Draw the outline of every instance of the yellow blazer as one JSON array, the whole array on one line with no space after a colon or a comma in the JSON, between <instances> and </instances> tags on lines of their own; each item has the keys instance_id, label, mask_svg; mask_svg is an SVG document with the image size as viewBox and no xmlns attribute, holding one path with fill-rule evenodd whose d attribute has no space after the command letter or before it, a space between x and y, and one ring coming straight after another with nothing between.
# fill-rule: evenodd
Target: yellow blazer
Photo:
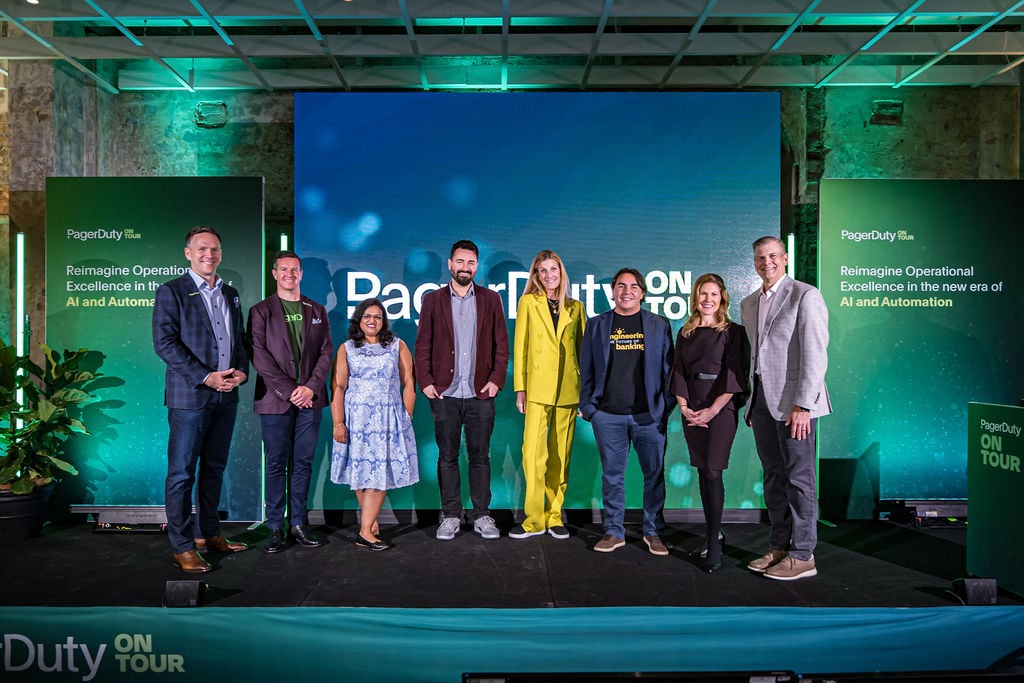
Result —
<instances>
[{"instance_id":1,"label":"yellow blazer","mask_svg":"<svg viewBox=\"0 0 1024 683\"><path fill-rule=\"evenodd\" d=\"M554 328L546 298L542 295L528 294L519 300L514 339L514 391L526 391L527 401L558 406L578 405L580 395L580 378L579 359L586 319L582 303L572 299L559 315L558 328Z\"/></svg>"}]
</instances>

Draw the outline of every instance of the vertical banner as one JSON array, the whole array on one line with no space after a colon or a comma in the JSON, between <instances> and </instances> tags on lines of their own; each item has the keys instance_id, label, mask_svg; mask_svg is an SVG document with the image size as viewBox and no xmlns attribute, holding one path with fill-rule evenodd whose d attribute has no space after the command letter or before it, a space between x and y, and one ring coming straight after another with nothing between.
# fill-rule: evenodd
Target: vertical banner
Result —
<instances>
[{"instance_id":1,"label":"vertical banner","mask_svg":"<svg viewBox=\"0 0 1024 683\"><path fill-rule=\"evenodd\" d=\"M151 327L154 292L160 284L183 275L189 267L184 255L184 236L195 225L211 225L221 234L223 259L217 273L239 290L244 312L263 297L263 178L174 178L51 178L47 179L46 266L47 343L56 349L86 347L106 354L101 373L122 378L126 384L101 392L111 423L89 424L95 438L78 440L74 460L81 475L66 479L60 488L70 502L104 506L163 505L168 427L163 398L165 365L154 353ZM241 403L221 501L229 519L254 520L262 518L261 472L262 464L258 422L251 412L252 381L241 390Z\"/></svg>"},{"instance_id":2,"label":"vertical banner","mask_svg":"<svg viewBox=\"0 0 1024 683\"><path fill-rule=\"evenodd\" d=\"M1024 408L1009 406L972 403L968 406L967 466L969 518L967 541L967 572L976 576L996 579L999 585L1019 595L1024 594L1024 544L1019 528L1019 521L1024 513L1022 461L1024 457Z\"/></svg>"},{"instance_id":3,"label":"vertical banner","mask_svg":"<svg viewBox=\"0 0 1024 683\"><path fill-rule=\"evenodd\" d=\"M591 317L610 308L610 277L623 266L639 268L649 284L644 307L668 318L676 331L687 317L691 283L704 272L720 273L731 293L733 319L738 318L741 298L758 287L750 243L759 236L779 232L779 101L777 93L603 93L329 93L298 93L295 98L295 239L304 264L303 292L327 305L335 344L346 340L349 314L362 299L380 297L398 335L413 347L423 295L447 283L449 247L457 239L472 239L481 247L477 282L500 293L512 339L517 309L535 253L553 248L563 259L574 293ZM496 400L497 417L491 445L493 508L515 508L522 502L521 458L523 419L516 409L509 364L509 380ZM388 494L394 508L438 508L437 455L430 409L421 394L414 416L420 463L420 484ZM565 507L591 510L601 506L601 468L591 427L581 420L577 424ZM749 429L741 424L725 480L728 508L762 508L761 473ZM698 508L699 495L677 412L671 419L666 469L668 508ZM314 504L327 508L357 506L350 490L326 482L329 456L322 451L313 485ZM643 486L639 467L632 457L626 474L627 505L640 507Z\"/></svg>"},{"instance_id":4,"label":"vertical banner","mask_svg":"<svg viewBox=\"0 0 1024 683\"><path fill-rule=\"evenodd\" d=\"M1020 329L1024 329L1024 272L1017 257L1024 249L1024 234L1018 229L1024 209L1024 183L1014 181L886 180L825 180L821 184L820 285L830 311L831 332L829 382L835 413L820 423L820 457L855 459L876 452L879 458L881 499L964 499L967 494L965 426L969 401L1015 404L1024 390L1024 365L1021 361Z\"/></svg>"}]
</instances>

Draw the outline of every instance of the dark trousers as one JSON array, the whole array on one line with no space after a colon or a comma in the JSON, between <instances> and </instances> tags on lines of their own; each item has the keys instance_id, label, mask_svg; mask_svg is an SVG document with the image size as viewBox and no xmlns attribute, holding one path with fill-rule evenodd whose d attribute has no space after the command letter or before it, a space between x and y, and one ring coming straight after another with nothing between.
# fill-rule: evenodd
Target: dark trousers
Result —
<instances>
[{"instance_id":1,"label":"dark trousers","mask_svg":"<svg viewBox=\"0 0 1024 683\"><path fill-rule=\"evenodd\" d=\"M165 505L169 541L175 553L182 553L195 548L194 538L206 538L219 535L219 518L218 511L224 471L226 467L237 409L237 402L231 394L218 394L211 404L201 409L168 409L169 436L168 445L168 471L165 483ZM196 493L196 516L192 517L193 487Z\"/></svg>"},{"instance_id":2,"label":"dark trousers","mask_svg":"<svg viewBox=\"0 0 1024 683\"><path fill-rule=\"evenodd\" d=\"M322 415L322 409L300 409L292 405L288 412L283 414L260 414L261 430L266 461L265 480L265 512L268 529L284 529L285 502L287 497L289 518L292 526L308 524L307 500L312 467ZM291 456L291 477L288 473L289 456Z\"/></svg>"},{"instance_id":3,"label":"dark trousers","mask_svg":"<svg viewBox=\"0 0 1024 683\"><path fill-rule=\"evenodd\" d=\"M435 437L438 448L438 477L443 518L460 517L463 510L459 458L463 429L465 433L470 494L472 505L472 521L488 515L491 498L490 478L491 472L489 453L495 415L494 399L460 398L445 397L429 400L434 420Z\"/></svg>"},{"instance_id":4,"label":"dark trousers","mask_svg":"<svg viewBox=\"0 0 1024 683\"><path fill-rule=\"evenodd\" d=\"M797 559L808 560L813 554L817 540L817 518L815 437L816 419L812 419L807 439L800 440L791 438L790 427L774 418L769 411L759 382L755 381L750 413L750 420L756 447L764 473L763 493L771 524L770 547L786 550Z\"/></svg>"},{"instance_id":5,"label":"dark trousers","mask_svg":"<svg viewBox=\"0 0 1024 683\"><path fill-rule=\"evenodd\" d=\"M602 464L602 490L605 534L624 538L625 494L625 476L631 442L636 452L644 481L643 504L643 536L658 536L664 527L663 509L665 502L664 457L666 446L666 434L661 425L648 415L622 415L609 413L597 410L590 419Z\"/></svg>"}]
</instances>

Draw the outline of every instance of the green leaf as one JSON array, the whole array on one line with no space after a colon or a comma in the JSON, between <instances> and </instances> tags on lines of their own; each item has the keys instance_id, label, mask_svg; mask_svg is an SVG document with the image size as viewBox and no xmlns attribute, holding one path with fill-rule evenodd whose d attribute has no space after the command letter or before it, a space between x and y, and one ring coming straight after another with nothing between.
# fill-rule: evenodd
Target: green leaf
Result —
<instances>
[{"instance_id":1,"label":"green leaf","mask_svg":"<svg viewBox=\"0 0 1024 683\"><path fill-rule=\"evenodd\" d=\"M29 478L23 478L12 482L10 489L12 493L22 495L32 493L36 488L34 480Z\"/></svg>"},{"instance_id":2,"label":"green leaf","mask_svg":"<svg viewBox=\"0 0 1024 683\"><path fill-rule=\"evenodd\" d=\"M56 467L63 471L73 475L77 475L78 471L69 463L61 459L51 456L50 460Z\"/></svg>"},{"instance_id":3,"label":"green leaf","mask_svg":"<svg viewBox=\"0 0 1024 683\"><path fill-rule=\"evenodd\" d=\"M41 397L39 400L38 410L40 422L49 422L53 416L57 411L57 407L47 399Z\"/></svg>"}]
</instances>

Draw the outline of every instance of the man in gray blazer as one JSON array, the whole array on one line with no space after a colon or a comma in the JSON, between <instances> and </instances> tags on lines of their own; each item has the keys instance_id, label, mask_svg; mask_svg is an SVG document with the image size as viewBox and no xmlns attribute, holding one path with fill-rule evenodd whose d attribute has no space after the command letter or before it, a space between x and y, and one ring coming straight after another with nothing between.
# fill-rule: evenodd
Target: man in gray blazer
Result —
<instances>
[{"instance_id":1,"label":"man in gray blazer","mask_svg":"<svg viewBox=\"0 0 1024 683\"><path fill-rule=\"evenodd\" d=\"M741 302L741 318L750 342L753 374L752 390L747 407L746 422L751 426L764 474L764 497L772 528L768 553L750 563L747 568L776 580L790 581L815 576L817 572L813 554L817 540L817 516L815 432L817 418L832 411L825 383L828 337L828 312L820 291L814 287L787 277L788 254L782 240L768 235L753 242L754 267L764 284Z\"/></svg>"}]
</instances>

